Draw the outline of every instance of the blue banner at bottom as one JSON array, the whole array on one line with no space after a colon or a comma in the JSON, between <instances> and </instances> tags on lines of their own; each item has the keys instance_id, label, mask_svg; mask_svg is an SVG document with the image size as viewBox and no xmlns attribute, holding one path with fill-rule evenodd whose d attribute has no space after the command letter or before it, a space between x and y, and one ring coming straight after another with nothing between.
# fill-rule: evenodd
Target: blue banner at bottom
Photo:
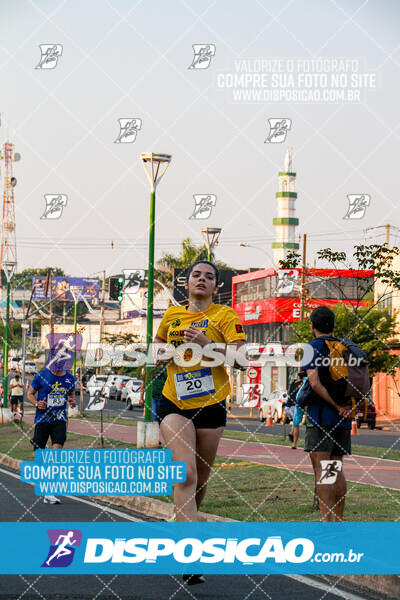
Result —
<instances>
[{"instance_id":1,"label":"blue banner at bottom","mask_svg":"<svg viewBox=\"0 0 400 600\"><path fill-rule=\"evenodd\" d=\"M223 574L399 574L400 523L239 523L235 522L213 523L180 523L118 522L110 523L94 522L54 523L7 523L0 523L0 538L2 542L0 566L0 574L177 574L188 573Z\"/></svg>"}]
</instances>

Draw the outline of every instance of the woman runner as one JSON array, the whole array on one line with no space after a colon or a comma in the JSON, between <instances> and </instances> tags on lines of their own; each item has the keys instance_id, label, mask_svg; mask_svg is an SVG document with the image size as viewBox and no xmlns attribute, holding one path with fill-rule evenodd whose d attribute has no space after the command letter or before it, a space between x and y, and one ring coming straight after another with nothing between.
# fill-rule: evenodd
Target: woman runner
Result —
<instances>
[{"instance_id":1,"label":"woman runner","mask_svg":"<svg viewBox=\"0 0 400 600\"><path fill-rule=\"evenodd\" d=\"M198 364L189 366L176 365L176 358L168 363L168 375L158 407L158 419L166 447L172 450L174 461L186 461L186 481L174 484L174 498L176 521L197 521L199 507L205 495L208 480L216 455L219 442L226 423L226 411L225 400L230 391L229 378L220 356L220 366L210 367L199 363L210 359L200 359ZM218 269L209 261L198 261L189 270L185 286L188 292L188 305L180 307L170 307L164 315L155 338L155 343L171 343L177 348L184 343L198 344L203 351L210 343L213 351L225 354L225 350L213 348L213 343L229 344L237 349L245 343L245 334L236 312L228 306L213 304L212 299L218 288ZM190 584L204 582L204 577L187 575L183 578Z\"/></svg>"}]
</instances>

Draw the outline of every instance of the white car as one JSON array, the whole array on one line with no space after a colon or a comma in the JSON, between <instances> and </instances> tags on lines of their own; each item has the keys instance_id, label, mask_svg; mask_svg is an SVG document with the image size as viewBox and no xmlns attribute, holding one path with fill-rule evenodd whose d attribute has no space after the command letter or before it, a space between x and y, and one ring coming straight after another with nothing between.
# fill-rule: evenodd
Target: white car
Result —
<instances>
[{"instance_id":1,"label":"white car","mask_svg":"<svg viewBox=\"0 0 400 600\"><path fill-rule=\"evenodd\" d=\"M8 370L19 370L22 366L22 357L9 357L8 364Z\"/></svg>"},{"instance_id":2,"label":"white car","mask_svg":"<svg viewBox=\"0 0 400 600\"><path fill-rule=\"evenodd\" d=\"M283 419L284 415L284 411L285 405L288 399L287 391L278 390L271 393L269 399L262 398L260 407L259 412L259 417L260 421L265 421L268 415L269 407L271 408L271 416L274 422L277 423Z\"/></svg>"},{"instance_id":3,"label":"white car","mask_svg":"<svg viewBox=\"0 0 400 600\"><path fill-rule=\"evenodd\" d=\"M112 392L116 400L122 400L122 392L124 389L126 385L131 378L128 376L118 376L115 380L113 385Z\"/></svg>"},{"instance_id":4,"label":"white car","mask_svg":"<svg viewBox=\"0 0 400 600\"><path fill-rule=\"evenodd\" d=\"M101 392L107 380L107 375L99 375L94 374L90 378L87 383L86 387L87 391L90 395L94 395L96 391L100 391Z\"/></svg>"},{"instance_id":5,"label":"white car","mask_svg":"<svg viewBox=\"0 0 400 600\"><path fill-rule=\"evenodd\" d=\"M117 400L120 399L120 393L123 389L124 385L131 377L113 374L109 375L104 388L104 397L111 399L113 398Z\"/></svg>"},{"instance_id":6,"label":"white car","mask_svg":"<svg viewBox=\"0 0 400 600\"><path fill-rule=\"evenodd\" d=\"M25 373L28 374L36 374L36 363L32 361L26 361L25 364Z\"/></svg>"},{"instance_id":7,"label":"white car","mask_svg":"<svg viewBox=\"0 0 400 600\"><path fill-rule=\"evenodd\" d=\"M126 402L126 405L130 411L135 406L139 406L140 398L140 387L142 384L142 379L134 379L133 377L128 380L123 388L122 387L121 398L122 402Z\"/></svg>"},{"instance_id":8,"label":"white car","mask_svg":"<svg viewBox=\"0 0 400 600\"><path fill-rule=\"evenodd\" d=\"M114 382L115 380L118 376L116 374L113 374L106 376L106 380L104 384L103 390L103 394L102 395L106 398L111 398L112 394L112 390L114 386Z\"/></svg>"},{"instance_id":9,"label":"white car","mask_svg":"<svg viewBox=\"0 0 400 600\"><path fill-rule=\"evenodd\" d=\"M126 402L126 404L129 410L133 410L133 406L138 406L140 402L140 390L142 381L138 379L130 378L122 390L121 396L121 400Z\"/></svg>"}]
</instances>

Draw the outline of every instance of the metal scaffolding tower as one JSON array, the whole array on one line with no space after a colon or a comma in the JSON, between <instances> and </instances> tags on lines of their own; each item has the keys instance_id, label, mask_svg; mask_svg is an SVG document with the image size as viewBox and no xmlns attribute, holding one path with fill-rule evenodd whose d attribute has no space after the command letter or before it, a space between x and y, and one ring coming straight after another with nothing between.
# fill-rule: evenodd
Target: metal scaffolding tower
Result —
<instances>
[{"instance_id":1,"label":"metal scaffolding tower","mask_svg":"<svg viewBox=\"0 0 400 600\"><path fill-rule=\"evenodd\" d=\"M14 201L14 188L16 184L16 179L13 175L12 168L12 163L20 158L19 154L14 154L13 145L9 142L5 142L3 146L3 151L1 157L4 161L4 179L3 202L2 224L1 235L1 246L0 265L7 263L17 264L16 235L15 210Z\"/></svg>"}]
</instances>

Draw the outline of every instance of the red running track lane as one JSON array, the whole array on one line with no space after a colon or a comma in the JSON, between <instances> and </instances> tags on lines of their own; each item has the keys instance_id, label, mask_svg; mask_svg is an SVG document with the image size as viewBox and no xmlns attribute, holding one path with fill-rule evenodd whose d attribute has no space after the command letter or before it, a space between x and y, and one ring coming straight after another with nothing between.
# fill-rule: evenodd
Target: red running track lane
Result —
<instances>
[{"instance_id":1,"label":"red running track lane","mask_svg":"<svg viewBox=\"0 0 400 600\"><path fill-rule=\"evenodd\" d=\"M308 454L301 449L293 450L289 447L274 444L242 441L223 438L220 442L218 450L218 456L230 459L242 460L293 471L298 471L312 474L312 468ZM345 476L349 481L400 490L400 462L392 460L354 455L344 458ZM104 438L111 439L132 443L136 443L136 427L132 426L104 423ZM68 430L74 433L97 437L100 437L100 423L70 419L68 425ZM33 423L33 416L27 414L24 420L29 423Z\"/></svg>"}]
</instances>

